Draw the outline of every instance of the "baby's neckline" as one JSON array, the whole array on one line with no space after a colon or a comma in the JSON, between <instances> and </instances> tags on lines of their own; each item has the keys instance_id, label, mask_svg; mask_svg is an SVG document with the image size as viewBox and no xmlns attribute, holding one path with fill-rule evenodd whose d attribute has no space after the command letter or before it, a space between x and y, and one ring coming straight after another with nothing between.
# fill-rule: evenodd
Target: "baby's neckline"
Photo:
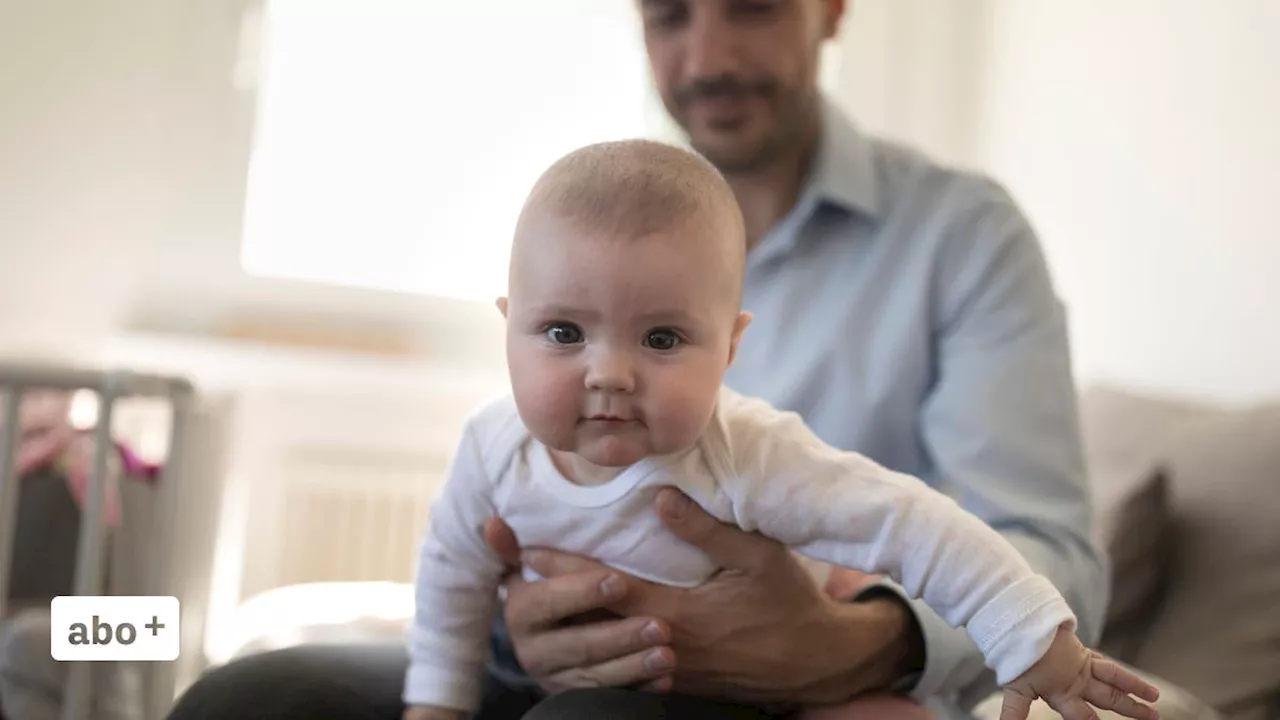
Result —
<instances>
[{"instance_id":1,"label":"baby's neckline","mask_svg":"<svg viewBox=\"0 0 1280 720\"><path fill-rule=\"evenodd\" d=\"M529 461L536 477L545 484L548 490L567 503L579 507L601 507L619 500L646 478L673 462L678 456L652 456L646 457L625 468L615 477L605 483L592 485L580 485L567 478L556 465L550 449L541 443L534 442Z\"/></svg>"}]
</instances>

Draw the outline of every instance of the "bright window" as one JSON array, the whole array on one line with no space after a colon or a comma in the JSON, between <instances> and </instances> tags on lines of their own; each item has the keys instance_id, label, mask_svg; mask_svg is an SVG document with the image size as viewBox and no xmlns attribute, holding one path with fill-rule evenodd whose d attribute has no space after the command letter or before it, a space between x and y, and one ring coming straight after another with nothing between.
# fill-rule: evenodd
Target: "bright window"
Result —
<instances>
[{"instance_id":1,"label":"bright window","mask_svg":"<svg viewBox=\"0 0 1280 720\"><path fill-rule=\"evenodd\" d=\"M496 0L468 2L437 0L268 0L260 62L258 121L248 183L242 264L253 275L488 301L504 291L509 239L525 195L538 174L557 157L574 148L598 140L660 135L634 5L626 0Z\"/></svg>"}]
</instances>

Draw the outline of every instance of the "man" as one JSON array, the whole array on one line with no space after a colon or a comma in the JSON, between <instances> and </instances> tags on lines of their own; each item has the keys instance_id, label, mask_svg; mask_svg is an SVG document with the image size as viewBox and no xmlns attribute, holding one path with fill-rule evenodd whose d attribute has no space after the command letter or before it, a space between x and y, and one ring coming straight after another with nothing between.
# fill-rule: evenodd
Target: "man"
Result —
<instances>
[{"instance_id":1,"label":"man","mask_svg":"<svg viewBox=\"0 0 1280 720\"><path fill-rule=\"evenodd\" d=\"M727 384L800 413L823 439L927 480L1003 533L1064 592L1077 614L1085 643L1097 640L1106 594L1104 566L1090 538L1089 501L1083 475L1065 321L1034 234L1007 194L983 178L942 169L914 152L866 137L821 97L817 85L819 46L835 34L846 8L842 0L639 0L648 57L664 104L696 148L723 172L743 208L750 246L743 304L754 316ZM674 532L702 548L726 570L700 588L683 590L650 585L582 558L520 547L498 518L485 527L487 540L510 565L529 564L548 581L510 584L482 718L714 718L759 717L754 707L838 706L809 712L810 718L955 716L992 687L973 642L888 583L841 574L830 589L840 603L817 590L793 558L776 543L716 523L672 491L656 507ZM173 718L262 716L395 717L405 660L400 649L327 651L309 648L248 659L210 675L184 697Z\"/></svg>"}]
</instances>

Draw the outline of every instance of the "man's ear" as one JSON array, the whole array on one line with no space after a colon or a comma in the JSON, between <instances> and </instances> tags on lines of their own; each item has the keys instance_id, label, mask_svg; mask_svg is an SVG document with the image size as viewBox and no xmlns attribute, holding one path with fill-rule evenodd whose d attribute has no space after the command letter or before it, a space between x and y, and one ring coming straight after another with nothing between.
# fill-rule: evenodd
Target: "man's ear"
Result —
<instances>
[{"instance_id":1,"label":"man's ear","mask_svg":"<svg viewBox=\"0 0 1280 720\"><path fill-rule=\"evenodd\" d=\"M833 39L838 33L841 20L847 10L845 0L824 0L825 10L823 32L823 37L828 40Z\"/></svg>"},{"instance_id":2,"label":"man's ear","mask_svg":"<svg viewBox=\"0 0 1280 720\"><path fill-rule=\"evenodd\" d=\"M752 321L751 313L743 311L738 316L735 321L734 328L731 337L731 343L729 357L729 363L731 366L736 357L738 346L745 331Z\"/></svg>"},{"instance_id":3,"label":"man's ear","mask_svg":"<svg viewBox=\"0 0 1280 720\"><path fill-rule=\"evenodd\" d=\"M508 298L504 297L498 297L495 303L496 307L505 319L507 317L508 309Z\"/></svg>"}]
</instances>

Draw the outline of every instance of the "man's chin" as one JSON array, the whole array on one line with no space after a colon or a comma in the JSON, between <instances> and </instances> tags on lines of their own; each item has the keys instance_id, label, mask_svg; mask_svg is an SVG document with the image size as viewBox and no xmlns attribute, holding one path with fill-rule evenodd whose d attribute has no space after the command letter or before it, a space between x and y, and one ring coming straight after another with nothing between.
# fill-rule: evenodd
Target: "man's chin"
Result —
<instances>
[{"instance_id":1,"label":"man's chin","mask_svg":"<svg viewBox=\"0 0 1280 720\"><path fill-rule=\"evenodd\" d=\"M767 155L763 150L763 143L748 140L742 137L732 137L736 134L705 132L691 138L691 146L726 176L754 171L766 165L768 160Z\"/></svg>"}]
</instances>

